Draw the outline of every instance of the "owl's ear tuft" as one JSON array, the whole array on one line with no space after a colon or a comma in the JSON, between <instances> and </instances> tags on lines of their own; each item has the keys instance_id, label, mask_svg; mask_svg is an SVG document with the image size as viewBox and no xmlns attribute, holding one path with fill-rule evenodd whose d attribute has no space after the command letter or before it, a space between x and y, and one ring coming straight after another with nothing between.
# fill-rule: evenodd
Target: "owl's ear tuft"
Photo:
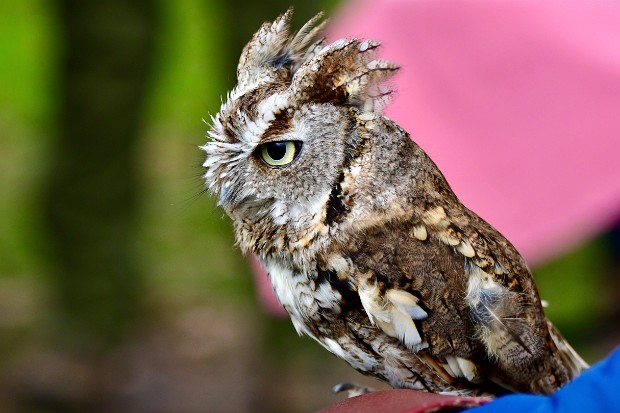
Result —
<instances>
[{"instance_id":1,"label":"owl's ear tuft","mask_svg":"<svg viewBox=\"0 0 620 413\"><path fill-rule=\"evenodd\" d=\"M291 7L271 23L265 22L244 48L237 69L237 76L240 84L247 82L251 76L259 76L264 79L273 78L279 69L286 68L289 76L311 55L317 44L324 40L321 38L326 21L318 23L324 14L319 13L311 19L294 35L290 33L290 25L293 12L293 8Z\"/></svg>"},{"instance_id":2,"label":"owl's ear tuft","mask_svg":"<svg viewBox=\"0 0 620 413\"><path fill-rule=\"evenodd\" d=\"M308 101L356 106L363 111L380 112L389 101L393 89L382 82L394 75L400 67L395 63L375 58L375 52L381 43L371 40L341 39L325 47L313 57L300 67L293 80L293 88L300 99Z\"/></svg>"}]
</instances>

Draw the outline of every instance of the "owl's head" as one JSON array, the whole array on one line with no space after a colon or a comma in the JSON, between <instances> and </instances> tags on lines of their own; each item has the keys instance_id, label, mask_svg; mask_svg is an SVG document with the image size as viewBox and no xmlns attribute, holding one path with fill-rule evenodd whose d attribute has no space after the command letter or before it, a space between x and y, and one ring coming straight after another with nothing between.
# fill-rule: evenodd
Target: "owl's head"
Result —
<instances>
[{"instance_id":1,"label":"owl's head","mask_svg":"<svg viewBox=\"0 0 620 413\"><path fill-rule=\"evenodd\" d=\"M356 119L366 113L380 112L389 98L391 90L379 83L398 70L395 64L374 57L378 42L341 39L327 45L322 33L325 22L317 24L322 15L315 16L296 33L289 31L291 9L271 23L264 23L243 50L237 70L238 84L228 95L219 112L211 118L210 141L200 148L207 153L204 176L208 187L219 199L219 203L235 221L256 223L268 221L275 226L324 218L329 197L342 178L343 165L356 149L357 142Z\"/></svg>"}]
</instances>

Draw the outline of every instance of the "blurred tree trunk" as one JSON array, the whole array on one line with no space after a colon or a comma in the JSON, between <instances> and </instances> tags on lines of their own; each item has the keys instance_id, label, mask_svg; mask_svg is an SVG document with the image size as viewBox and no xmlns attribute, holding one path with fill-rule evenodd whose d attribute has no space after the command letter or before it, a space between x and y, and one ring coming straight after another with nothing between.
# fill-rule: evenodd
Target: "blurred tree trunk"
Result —
<instances>
[{"instance_id":1,"label":"blurred tree trunk","mask_svg":"<svg viewBox=\"0 0 620 413\"><path fill-rule=\"evenodd\" d=\"M136 149L148 71L151 61L155 17L154 2L130 0L60 0L59 7L64 50L61 72L61 103L58 115L58 136L53 147L52 162L45 191L45 204L52 256L55 266L54 285L61 311L61 333L77 339L80 344L104 345L118 338L128 326L140 305L142 293L142 281L137 256L136 223L137 195L139 182Z\"/></svg>"}]
</instances>

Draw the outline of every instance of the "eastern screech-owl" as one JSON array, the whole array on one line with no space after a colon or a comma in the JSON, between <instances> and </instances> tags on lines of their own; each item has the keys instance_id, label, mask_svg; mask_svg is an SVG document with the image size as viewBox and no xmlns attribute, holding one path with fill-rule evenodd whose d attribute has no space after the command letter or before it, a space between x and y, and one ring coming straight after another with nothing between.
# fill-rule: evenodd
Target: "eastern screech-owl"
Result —
<instances>
[{"instance_id":1,"label":"eastern screech-owl","mask_svg":"<svg viewBox=\"0 0 620 413\"><path fill-rule=\"evenodd\" d=\"M403 129L380 113L392 91L381 82L396 72L398 65L374 57L378 42L345 38L326 45L318 15L296 33L289 33L290 10L272 23L265 23L244 48L237 69L238 85L230 92L207 133L211 140L201 148L207 153L205 181L233 222L237 241L243 252L256 254L267 270L277 297L286 308L297 331L310 337L363 373L383 379L394 387L469 394L506 390L539 393L551 393L588 367L545 317L530 271L516 249L495 229L461 204L434 163Z\"/></svg>"}]
</instances>

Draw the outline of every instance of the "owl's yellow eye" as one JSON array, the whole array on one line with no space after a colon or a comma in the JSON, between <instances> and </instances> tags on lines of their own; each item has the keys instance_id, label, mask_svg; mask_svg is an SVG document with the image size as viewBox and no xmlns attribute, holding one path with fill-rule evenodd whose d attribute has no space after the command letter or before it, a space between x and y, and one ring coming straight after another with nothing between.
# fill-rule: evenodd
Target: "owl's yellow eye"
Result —
<instances>
[{"instance_id":1,"label":"owl's yellow eye","mask_svg":"<svg viewBox=\"0 0 620 413\"><path fill-rule=\"evenodd\" d=\"M271 166L283 166L292 162L296 157L301 147L301 142L297 141L277 141L275 142L269 142L262 145L261 144L260 153L262 160Z\"/></svg>"}]
</instances>

